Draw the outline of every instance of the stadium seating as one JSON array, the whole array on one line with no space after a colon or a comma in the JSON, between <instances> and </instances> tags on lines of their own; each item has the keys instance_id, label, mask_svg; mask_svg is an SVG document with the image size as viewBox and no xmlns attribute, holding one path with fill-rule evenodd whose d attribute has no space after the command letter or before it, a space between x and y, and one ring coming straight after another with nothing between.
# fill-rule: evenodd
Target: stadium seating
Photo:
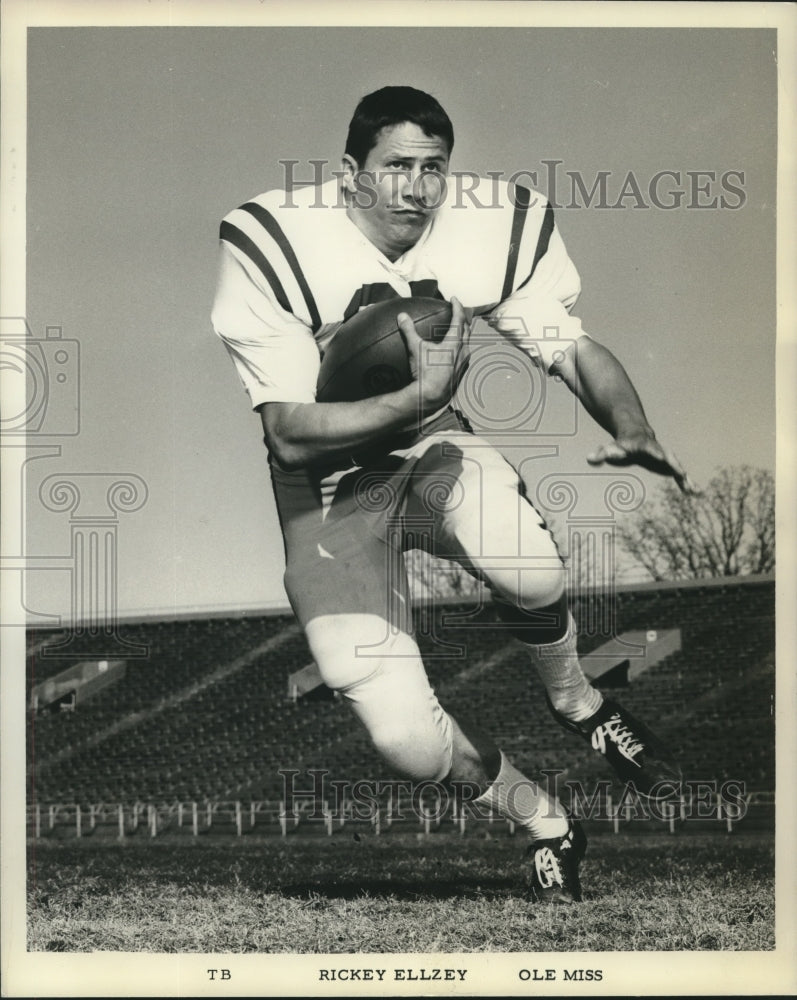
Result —
<instances>
[{"instance_id":1,"label":"stadium seating","mask_svg":"<svg viewBox=\"0 0 797 1000\"><path fill-rule=\"evenodd\" d=\"M280 799L285 791L280 769L298 770L297 786L310 787L309 769L325 769L334 781L390 778L341 700L289 699L286 676L311 661L305 640L288 614L220 619L146 622L126 629L129 640L148 645L148 656L128 660L125 678L70 712L29 714L29 768L38 802L158 802ZM683 649L644 672L616 695L626 706L675 740L688 779L743 781L750 790L774 790L774 583L773 579L639 587L608 598L590 595L573 598L581 652L593 650L608 637L581 626L613 611L616 631L680 628ZM590 749L562 731L542 706L542 689L523 646L508 635L489 604L474 617L464 605L439 607L418 638L433 686L452 715L473 719L493 734L519 767L534 773L545 767L584 781L609 777ZM75 662L48 654L48 641L60 635L39 630L28 635L28 688Z\"/></svg>"}]
</instances>

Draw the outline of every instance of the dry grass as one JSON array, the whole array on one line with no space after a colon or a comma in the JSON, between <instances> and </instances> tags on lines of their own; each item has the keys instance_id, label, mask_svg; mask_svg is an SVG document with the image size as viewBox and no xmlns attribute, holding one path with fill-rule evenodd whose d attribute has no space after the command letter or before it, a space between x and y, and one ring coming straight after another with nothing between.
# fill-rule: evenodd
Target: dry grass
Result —
<instances>
[{"instance_id":1,"label":"dry grass","mask_svg":"<svg viewBox=\"0 0 797 1000\"><path fill-rule=\"evenodd\" d=\"M88 952L333 953L673 950L765 950L774 948L774 863L772 837L760 834L600 835L593 837L582 870L586 901L573 908L535 908L524 894L523 843L517 838L480 832L466 838L437 834L427 838L357 835L343 831L328 841L304 838L183 842L132 842L123 846L92 843L31 843L29 854L29 950Z\"/></svg>"}]
</instances>

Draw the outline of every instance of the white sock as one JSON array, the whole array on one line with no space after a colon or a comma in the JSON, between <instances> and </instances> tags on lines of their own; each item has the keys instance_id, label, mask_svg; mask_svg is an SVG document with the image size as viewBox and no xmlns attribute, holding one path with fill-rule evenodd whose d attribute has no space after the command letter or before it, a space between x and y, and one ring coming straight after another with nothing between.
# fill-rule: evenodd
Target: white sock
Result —
<instances>
[{"instance_id":1,"label":"white sock","mask_svg":"<svg viewBox=\"0 0 797 1000\"><path fill-rule=\"evenodd\" d=\"M545 792L541 785L528 779L510 763L502 752L500 773L487 790L474 801L479 804L488 806L529 831L534 841L563 837L570 827L566 812L560 803Z\"/></svg>"},{"instance_id":2,"label":"white sock","mask_svg":"<svg viewBox=\"0 0 797 1000\"><path fill-rule=\"evenodd\" d=\"M573 616L568 612L568 631L562 639L554 643L532 647L538 673L556 710L572 721L579 722L588 718L599 709L603 701L603 696L597 689L593 688L583 673L578 659L576 642L577 632Z\"/></svg>"}]
</instances>

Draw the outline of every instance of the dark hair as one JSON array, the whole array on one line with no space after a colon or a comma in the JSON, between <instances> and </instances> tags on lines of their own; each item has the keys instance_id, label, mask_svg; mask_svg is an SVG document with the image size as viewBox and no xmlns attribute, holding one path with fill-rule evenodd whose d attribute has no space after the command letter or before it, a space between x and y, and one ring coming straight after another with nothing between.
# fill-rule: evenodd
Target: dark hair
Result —
<instances>
[{"instance_id":1,"label":"dark hair","mask_svg":"<svg viewBox=\"0 0 797 1000\"><path fill-rule=\"evenodd\" d=\"M376 145L380 131L384 128L408 122L418 125L427 135L441 137L446 142L450 156L454 143L453 126L447 114L435 98L424 92L408 86L386 86L362 98L358 105L350 122L345 151L360 167L364 164L370 151Z\"/></svg>"}]
</instances>

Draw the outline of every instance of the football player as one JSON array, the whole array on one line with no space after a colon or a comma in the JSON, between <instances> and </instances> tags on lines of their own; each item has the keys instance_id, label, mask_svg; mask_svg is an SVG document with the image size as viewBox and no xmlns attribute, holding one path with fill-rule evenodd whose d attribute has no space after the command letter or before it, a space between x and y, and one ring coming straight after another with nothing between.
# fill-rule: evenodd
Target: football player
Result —
<instances>
[{"instance_id":1,"label":"football player","mask_svg":"<svg viewBox=\"0 0 797 1000\"><path fill-rule=\"evenodd\" d=\"M678 783L681 775L666 746L646 727L588 683L576 655L576 629L565 598L565 570L553 537L528 499L515 467L471 429L452 401L467 355L471 316L476 312L549 374L559 376L611 438L587 459L592 463L637 464L674 478L684 491L692 488L676 458L658 442L628 376L616 358L585 331L570 311L580 291L579 279L554 220L552 209L536 191L491 179L490 199L465 198L446 182L455 135L447 114L432 96L404 86L384 88L363 98L351 119L340 175L316 187L266 192L231 212L221 224L221 263L212 317L262 423L286 552L285 587L325 683L346 699L385 761L403 777L476 784L478 800L525 828L531 837L529 879L532 898L568 903L580 899L578 868L586 843L582 829L540 783L519 772L487 735L454 719L436 699L413 636L408 584L401 551L418 543L418 525L424 525L424 547L457 562L485 583L510 631L526 644L547 692L548 706L560 724L585 738L639 793L654 796ZM453 320L440 349L420 339L406 314L399 318L413 374L411 385L357 402L317 403L316 385L322 354L343 322L374 303L413 296L439 297L452 301Z\"/></svg>"}]
</instances>

